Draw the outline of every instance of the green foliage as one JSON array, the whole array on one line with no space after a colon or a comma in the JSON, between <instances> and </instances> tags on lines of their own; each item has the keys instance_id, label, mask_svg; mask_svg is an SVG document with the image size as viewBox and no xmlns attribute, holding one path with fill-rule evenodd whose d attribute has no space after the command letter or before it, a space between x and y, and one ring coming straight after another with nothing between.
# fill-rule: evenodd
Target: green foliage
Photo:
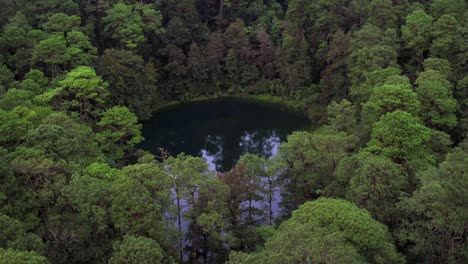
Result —
<instances>
[{"instance_id":1,"label":"green foliage","mask_svg":"<svg viewBox=\"0 0 468 264\"><path fill-rule=\"evenodd\" d=\"M24 79L21 83L21 88L37 94L43 93L49 81L44 75L45 74L41 71L36 69L32 69L26 74Z\"/></svg>"},{"instance_id":2,"label":"green foliage","mask_svg":"<svg viewBox=\"0 0 468 264\"><path fill-rule=\"evenodd\" d=\"M14 80L14 75L11 71L6 65L2 64L0 64L0 94L1 94L8 89L11 84Z\"/></svg>"},{"instance_id":3,"label":"green foliage","mask_svg":"<svg viewBox=\"0 0 468 264\"><path fill-rule=\"evenodd\" d=\"M19 117L17 114L0 109L0 142L2 146L6 146L15 145L25 139L26 133L30 127L31 123Z\"/></svg>"},{"instance_id":4,"label":"green foliage","mask_svg":"<svg viewBox=\"0 0 468 264\"><path fill-rule=\"evenodd\" d=\"M277 157L284 170L279 180L284 182L282 193L283 205L289 212L304 202L317 197L322 193L324 189L331 181L333 172L337 165L339 160L346 156L348 152L352 150L356 143L356 139L354 135L348 135L344 132L338 132L328 133L326 130L322 133L295 132L288 137L287 141L280 146Z\"/></svg>"},{"instance_id":5,"label":"green foliage","mask_svg":"<svg viewBox=\"0 0 468 264\"><path fill-rule=\"evenodd\" d=\"M356 107L352 103L345 99L344 99L339 103L334 101L330 103L327 107L328 127L333 130L340 132L345 132L349 134L354 133L357 128L357 124Z\"/></svg>"},{"instance_id":6,"label":"green foliage","mask_svg":"<svg viewBox=\"0 0 468 264\"><path fill-rule=\"evenodd\" d=\"M0 248L10 248L20 250L42 252L44 248L44 245L41 239L36 235L32 233L27 232L23 224L19 221L8 216L0 214Z\"/></svg>"},{"instance_id":7,"label":"green foliage","mask_svg":"<svg viewBox=\"0 0 468 264\"><path fill-rule=\"evenodd\" d=\"M347 190L344 196L348 200L363 208L367 209L375 219L390 226L398 220L396 204L399 200L400 195L404 193L409 184L408 180L408 176L401 165L395 163L387 157L380 156L365 152L361 152L351 157L341 160L336 172L337 181Z\"/></svg>"},{"instance_id":8,"label":"green foliage","mask_svg":"<svg viewBox=\"0 0 468 264\"><path fill-rule=\"evenodd\" d=\"M99 131L96 135L97 140L99 141L104 151L108 156L118 160L122 158L128 150L143 140L140 130L141 126L138 122L137 117L125 107L116 106L103 112L100 120L97 124Z\"/></svg>"},{"instance_id":9,"label":"green foliage","mask_svg":"<svg viewBox=\"0 0 468 264\"><path fill-rule=\"evenodd\" d=\"M381 68L368 72L363 75L363 79L358 85L354 85L351 89L351 94L357 97L358 102L365 102L371 95L374 88L381 86L385 84L400 84L404 85L409 86L409 80L403 76L401 76L401 70L396 67L389 67L385 68Z\"/></svg>"},{"instance_id":10,"label":"green foliage","mask_svg":"<svg viewBox=\"0 0 468 264\"><path fill-rule=\"evenodd\" d=\"M128 48L133 49L137 47L140 43L144 41L144 37L142 31L143 23L140 16L133 16L132 13L133 9L131 5L127 5L123 3L117 3L113 8L108 11L106 16L103 21L106 25L106 30L113 30L114 32L113 37L120 40Z\"/></svg>"},{"instance_id":11,"label":"green foliage","mask_svg":"<svg viewBox=\"0 0 468 264\"><path fill-rule=\"evenodd\" d=\"M135 264L141 264L162 263L164 256L164 252L160 247L157 242L149 238L133 236L125 236L122 242L115 243L114 248L114 253L109 263L114 264L122 263Z\"/></svg>"},{"instance_id":12,"label":"green foliage","mask_svg":"<svg viewBox=\"0 0 468 264\"><path fill-rule=\"evenodd\" d=\"M69 32L78 27L79 27L81 21L80 17L75 15L71 16L69 16L63 13L55 13L49 17L47 22L43 23L42 26L47 33L62 33Z\"/></svg>"},{"instance_id":13,"label":"green foliage","mask_svg":"<svg viewBox=\"0 0 468 264\"><path fill-rule=\"evenodd\" d=\"M422 55L423 51L427 50L430 46L430 42L432 35L432 17L424 12L424 10L417 10L407 16L405 24L401 27L402 35L403 40L405 41L408 48L414 49L419 57L419 63Z\"/></svg>"},{"instance_id":14,"label":"green foliage","mask_svg":"<svg viewBox=\"0 0 468 264\"><path fill-rule=\"evenodd\" d=\"M156 107L153 105L161 100L158 95L159 90L156 81L156 73L153 63L145 63L141 57L127 50L106 49L100 58L97 68L98 71L109 84L112 89L110 89L110 100L115 104L125 105L129 107L132 112L136 113L138 117L145 119L149 118Z\"/></svg>"},{"instance_id":15,"label":"green foliage","mask_svg":"<svg viewBox=\"0 0 468 264\"><path fill-rule=\"evenodd\" d=\"M305 203L295 211L290 219L284 222L274 236L267 241L264 250L251 256L233 254L230 263L251 263L254 259L256 263L313 263L318 262L331 263L335 262L358 263L370 262L391 263L404 263L403 259L397 252L391 241L391 237L385 226L373 219L368 212L346 201L325 198L321 198L315 201Z\"/></svg>"},{"instance_id":16,"label":"green foliage","mask_svg":"<svg viewBox=\"0 0 468 264\"><path fill-rule=\"evenodd\" d=\"M9 111L13 110L15 107L20 106L32 106L31 101L32 97L33 99L34 94L28 91L13 88L8 90L0 101L0 108L4 110Z\"/></svg>"},{"instance_id":17,"label":"green foliage","mask_svg":"<svg viewBox=\"0 0 468 264\"><path fill-rule=\"evenodd\" d=\"M141 6L137 5L128 5L124 3L118 3L106 12L106 16L102 19L105 25L105 29L109 31L113 31L113 37L121 42L121 47L124 46L129 49L136 49L141 43L145 41L144 31L151 32L157 34L162 33L161 24L162 17L158 10L152 9L151 5L145 5Z\"/></svg>"},{"instance_id":18,"label":"green foliage","mask_svg":"<svg viewBox=\"0 0 468 264\"><path fill-rule=\"evenodd\" d=\"M186 0L142 1L0 0L0 263L171 263L175 259L181 263L186 255L189 263L224 263L231 249L243 251L230 253L230 263L398 263L404 261L395 251L386 228L375 220L387 225L409 263L467 263L466 228L466 161L468 117L467 36L467 2L462 0L407 1L375 0L291 0L287 1L233 0L210 1ZM139 120L150 118L155 109L169 101L214 96L262 94L266 101L291 102L323 126L315 130L292 133L279 148L276 157L269 159L246 153L229 172L215 175L202 158L183 155L155 157L137 149L143 139ZM321 196L346 199L350 202L326 199Z\"/></svg>"},{"instance_id":19,"label":"green foliage","mask_svg":"<svg viewBox=\"0 0 468 264\"><path fill-rule=\"evenodd\" d=\"M7 250L0 248L0 262L3 263L7 263L28 264L49 264L50 262L44 257L40 255L33 251L22 251L11 249L7 249Z\"/></svg>"},{"instance_id":20,"label":"green foliage","mask_svg":"<svg viewBox=\"0 0 468 264\"><path fill-rule=\"evenodd\" d=\"M461 263L467 261L467 246L461 238L466 234L466 226L465 221L468 216L468 211L466 207L468 200L467 191L467 176L468 157L467 152L457 148L447 155L446 159L438 168L432 167L418 175L422 182L421 187L410 197L403 199L400 205L405 212L404 223L397 234L402 244L407 246L409 260L424 261L428 263Z\"/></svg>"},{"instance_id":21,"label":"green foliage","mask_svg":"<svg viewBox=\"0 0 468 264\"><path fill-rule=\"evenodd\" d=\"M58 96L63 98L61 103L63 108L71 111L75 111L79 113L79 116L82 121L93 120L97 119L97 116L105 103L108 95L107 83L103 81L101 77L97 75L93 68L85 66L80 66L67 74L66 78L59 82L61 90Z\"/></svg>"},{"instance_id":22,"label":"green foliage","mask_svg":"<svg viewBox=\"0 0 468 264\"><path fill-rule=\"evenodd\" d=\"M418 87L416 92L421 103L421 116L428 126L435 127L453 127L457 122L455 114L457 102L452 95L450 83L441 72L434 70L425 70L424 72L420 73L416 81Z\"/></svg>"},{"instance_id":23,"label":"green foliage","mask_svg":"<svg viewBox=\"0 0 468 264\"><path fill-rule=\"evenodd\" d=\"M125 177L118 177L113 183L111 189L111 199L112 203L111 210L111 214L112 220L116 228L124 234L146 236L154 239L160 244L165 244L165 239L166 227L164 223L165 216L163 214L169 207L169 200L171 179L154 163L149 163L145 164L138 164L125 167L122 172Z\"/></svg>"},{"instance_id":24,"label":"green foliage","mask_svg":"<svg viewBox=\"0 0 468 264\"><path fill-rule=\"evenodd\" d=\"M26 145L33 146L38 149L42 150L49 157L55 159L72 159L78 155L79 143L76 138L72 137L67 137L67 134L64 128L58 125L50 124L43 124L32 130L29 131L26 138Z\"/></svg>"},{"instance_id":25,"label":"green foliage","mask_svg":"<svg viewBox=\"0 0 468 264\"><path fill-rule=\"evenodd\" d=\"M424 167L434 162L433 156L427 148L426 144L430 139L431 134L430 129L424 126L418 119L408 112L399 110L385 114L375 124L372 130L370 142L368 144L368 151L386 156L390 158L395 162L399 164L410 164L417 168Z\"/></svg>"},{"instance_id":26,"label":"green foliage","mask_svg":"<svg viewBox=\"0 0 468 264\"><path fill-rule=\"evenodd\" d=\"M390 85L386 84L381 86L373 88L372 93L368 101L363 106L361 117L364 121L370 127L384 115L387 113L399 110L405 111L416 116L419 114L420 108L420 102L419 102L416 94L409 85L398 84Z\"/></svg>"}]
</instances>

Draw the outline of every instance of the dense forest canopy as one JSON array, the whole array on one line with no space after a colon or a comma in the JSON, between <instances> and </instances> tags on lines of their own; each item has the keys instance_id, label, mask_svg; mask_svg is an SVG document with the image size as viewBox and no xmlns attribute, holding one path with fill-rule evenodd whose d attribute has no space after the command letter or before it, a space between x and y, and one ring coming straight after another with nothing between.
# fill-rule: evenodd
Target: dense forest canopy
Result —
<instances>
[{"instance_id":1,"label":"dense forest canopy","mask_svg":"<svg viewBox=\"0 0 468 264\"><path fill-rule=\"evenodd\" d=\"M406 263L468 263L468 64L468 8L465 0L126 0L0 0L0 263ZM171 101L185 101L201 97L266 95L295 104L311 117L320 114L322 126L314 131L294 132L282 143L276 156L270 159L252 154L244 154L232 169L223 173L209 171L205 159L181 154L176 156L156 155L137 149L142 139L141 122ZM273 191L278 188L281 193L281 215L274 217L272 211Z\"/></svg>"}]
</instances>

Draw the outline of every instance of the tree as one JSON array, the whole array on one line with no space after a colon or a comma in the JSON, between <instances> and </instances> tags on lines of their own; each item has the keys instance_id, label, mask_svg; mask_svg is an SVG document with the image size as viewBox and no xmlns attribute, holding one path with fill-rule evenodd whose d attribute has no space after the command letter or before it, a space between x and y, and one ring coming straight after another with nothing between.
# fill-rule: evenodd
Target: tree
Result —
<instances>
[{"instance_id":1,"label":"tree","mask_svg":"<svg viewBox=\"0 0 468 264\"><path fill-rule=\"evenodd\" d=\"M35 95L31 92L14 88L10 88L4 95L2 99L0 99L0 107L4 110L11 111L15 108L19 106L30 107L32 107L32 103L31 100L34 96Z\"/></svg>"},{"instance_id":2,"label":"tree","mask_svg":"<svg viewBox=\"0 0 468 264\"><path fill-rule=\"evenodd\" d=\"M381 28L392 28L396 27L399 20L399 11L397 6L393 4L392 0L372 0L368 7L368 17L369 15L368 21L373 24Z\"/></svg>"},{"instance_id":3,"label":"tree","mask_svg":"<svg viewBox=\"0 0 468 264\"><path fill-rule=\"evenodd\" d=\"M220 179L229 189L227 196L227 211L226 220L228 223L227 230L232 233L232 237L230 240L230 244L233 249L244 250L253 250L255 238L252 239L248 225L254 225L253 217L258 214L251 203L253 199L252 195L255 195L259 188L258 183L253 183L247 171L247 167L241 163L234 167L228 172L218 176ZM242 205L247 202L247 206Z\"/></svg>"},{"instance_id":4,"label":"tree","mask_svg":"<svg viewBox=\"0 0 468 264\"><path fill-rule=\"evenodd\" d=\"M2 263L6 263L29 264L49 264L50 262L45 257L40 255L33 251L22 251L11 249L6 249L0 248L0 262Z\"/></svg>"},{"instance_id":5,"label":"tree","mask_svg":"<svg viewBox=\"0 0 468 264\"><path fill-rule=\"evenodd\" d=\"M44 245L40 237L33 233L27 231L24 225L19 221L6 215L0 214L0 248L9 248L17 250L34 251L41 253L44 249Z\"/></svg>"},{"instance_id":6,"label":"tree","mask_svg":"<svg viewBox=\"0 0 468 264\"><path fill-rule=\"evenodd\" d=\"M455 17L446 14L440 17L434 24L434 39L430 48L431 56L437 57L449 60L457 69L460 67L459 65L461 61L459 58L460 54L462 54L463 47L467 45L463 41L463 34L460 23L456 19Z\"/></svg>"},{"instance_id":7,"label":"tree","mask_svg":"<svg viewBox=\"0 0 468 264\"><path fill-rule=\"evenodd\" d=\"M40 204L35 193L24 185L20 178L15 175L11 166L10 163L12 159L12 155L8 153L6 149L0 147L0 213L16 219L22 219L22 229L27 230L33 230L38 224L40 220L38 216L38 210ZM14 228L14 232L19 231L18 227ZM34 239L29 239L30 242L34 242ZM11 226L9 222L7 226Z\"/></svg>"},{"instance_id":8,"label":"tree","mask_svg":"<svg viewBox=\"0 0 468 264\"><path fill-rule=\"evenodd\" d=\"M430 6L430 10L431 10L433 16L436 18L442 17L444 15L451 15L457 18L458 19L462 20L466 14L465 15L464 10L466 10L466 6L467 6L466 2L462 0L434 0Z\"/></svg>"},{"instance_id":9,"label":"tree","mask_svg":"<svg viewBox=\"0 0 468 264\"><path fill-rule=\"evenodd\" d=\"M254 211L253 202L262 202L263 198L259 194L259 192L263 192L263 187L262 178L266 176L266 159L252 154L245 154L239 158L237 164L245 166L247 176L249 181L248 185L249 185L246 189L248 193L247 195L248 199L248 221L252 223L254 220Z\"/></svg>"},{"instance_id":10,"label":"tree","mask_svg":"<svg viewBox=\"0 0 468 264\"><path fill-rule=\"evenodd\" d=\"M337 30L331 37L328 50L325 57L326 61L326 65L321 74L322 93L320 99L320 101L323 105L328 104L331 98L344 98L348 92L348 81L347 74L348 70L346 60L351 51L351 34L346 34L341 30Z\"/></svg>"},{"instance_id":11,"label":"tree","mask_svg":"<svg viewBox=\"0 0 468 264\"><path fill-rule=\"evenodd\" d=\"M135 49L146 40L144 33L149 33L158 34L163 32L162 25L162 17L159 11L155 10L153 6L148 4L148 5L117 3L111 9L107 10L106 15L102 20L105 26L104 30L113 32L112 37L120 42L120 49L125 47L131 50Z\"/></svg>"},{"instance_id":12,"label":"tree","mask_svg":"<svg viewBox=\"0 0 468 264\"><path fill-rule=\"evenodd\" d=\"M437 168L432 167L418 175L422 183L421 187L410 197L404 198L399 205L404 211L404 222L400 227L398 234L399 241L407 250L408 261L418 260L428 263L461 263L467 261L467 246L463 239L466 234L466 220L468 213L466 206L468 199L467 192L468 188L467 184L468 174L466 170L468 163L468 155L462 149L456 148L446 156L446 160Z\"/></svg>"},{"instance_id":13,"label":"tree","mask_svg":"<svg viewBox=\"0 0 468 264\"><path fill-rule=\"evenodd\" d=\"M42 124L62 127L65 132L61 136L71 141L71 145L77 148L70 153L74 153L78 156L63 156L59 157L69 161L86 166L102 157L102 153L99 149L96 137L91 128L68 116L65 113L57 112L52 113L42 120ZM38 146L39 146L44 143L38 142ZM64 146L57 148L60 149L65 148ZM55 144L52 141L51 144Z\"/></svg>"},{"instance_id":14,"label":"tree","mask_svg":"<svg viewBox=\"0 0 468 264\"><path fill-rule=\"evenodd\" d=\"M124 177L119 177L113 182L110 190L111 196L111 217L115 227L124 235L144 236L152 239L165 248L169 248L167 239L171 238L170 228L168 225L166 212L170 211L171 178L157 165L153 162L132 165L125 167L122 171Z\"/></svg>"},{"instance_id":15,"label":"tree","mask_svg":"<svg viewBox=\"0 0 468 264\"><path fill-rule=\"evenodd\" d=\"M162 68L166 72L168 81L165 96L173 96L182 100L192 97L191 90L187 88L190 84L187 78L188 74L188 68L186 64L186 56L183 51L177 46L173 44L168 44L165 48L164 52L168 60L167 64Z\"/></svg>"},{"instance_id":16,"label":"tree","mask_svg":"<svg viewBox=\"0 0 468 264\"><path fill-rule=\"evenodd\" d=\"M40 30L33 30L24 13L18 11L15 16L11 18L8 24L3 28L0 40L2 51L3 62L8 66L15 75L22 76L30 70L31 63L31 59L33 56L33 50L35 45L41 40L45 38L46 33ZM6 78L9 75L5 75ZM2 73L7 73L3 71Z\"/></svg>"},{"instance_id":17,"label":"tree","mask_svg":"<svg viewBox=\"0 0 468 264\"><path fill-rule=\"evenodd\" d=\"M283 215L287 215L301 204L309 200L319 197L327 186L333 179L333 173L340 159L346 156L354 147L356 140L355 135L349 135L344 132L330 132L324 129L323 133L295 132L287 138L287 141L280 145L277 156L280 163L284 169L279 179L282 189L282 197Z\"/></svg>"},{"instance_id":18,"label":"tree","mask_svg":"<svg viewBox=\"0 0 468 264\"><path fill-rule=\"evenodd\" d=\"M114 246L114 253L108 263L114 264L113 263L117 264L121 263L134 264L144 263L148 264L153 263L162 263L166 255L157 242L149 238L138 236L132 236L128 235L124 236L123 240L115 243Z\"/></svg>"},{"instance_id":19,"label":"tree","mask_svg":"<svg viewBox=\"0 0 468 264\"><path fill-rule=\"evenodd\" d=\"M69 16L63 13L55 13L49 17L47 22L43 23L42 26L47 33L64 33L69 32L79 27L81 21L80 17L75 15L71 16Z\"/></svg>"},{"instance_id":20,"label":"tree","mask_svg":"<svg viewBox=\"0 0 468 264\"><path fill-rule=\"evenodd\" d=\"M93 64L97 54L97 50L91 43L89 39L86 35L79 31L71 31L66 35L67 47L63 57L67 64L67 69L72 69L80 66L91 65Z\"/></svg>"},{"instance_id":21,"label":"tree","mask_svg":"<svg viewBox=\"0 0 468 264\"><path fill-rule=\"evenodd\" d=\"M31 125L31 123L19 117L17 114L0 109L0 144L5 147L13 146L21 142L25 137L27 132Z\"/></svg>"},{"instance_id":22,"label":"tree","mask_svg":"<svg viewBox=\"0 0 468 264\"><path fill-rule=\"evenodd\" d=\"M64 54L65 54L67 47L66 41L63 35L51 35L46 38L42 40L35 46L32 58L32 60L35 64L44 69L48 76L55 77L61 73L62 73L64 69L61 66L65 64Z\"/></svg>"},{"instance_id":23,"label":"tree","mask_svg":"<svg viewBox=\"0 0 468 264\"><path fill-rule=\"evenodd\" d=\"M368 144L368 151L376 154L380 154L388 157L398 164L405 164L417 169L426 167L434 162L431 152L427 148L426 144L430 138L430 129L424 126L419 119L407 112L397 110L383 115L373 127L371 134L371 139Z\"/></svg>"},{"instance_id":24,"label":"tree","mask_svg":"<svg viewBox=\"0 0 468 264\"><path fill-rule=\"evenodd\" d=\"M0 94L2 94L7 90L9 89L14 80L14 75L12 71L4 64L0 64Z\"/></svg>"},{"instance_id":25,"label":"tree","mask_svg":"<svg viewBox=\"0 0 468 264\"><path fill-rule=\"evenodd\" d=\"M97 67L97 71L109 84L112 88L110 91L110 99L114 104L125 105L140 118L145 119L149 118L156 107L154 106L163 98L156 82L156 72L153 63L145 63L141 57L127 50L106 49L103 54L99 59Z\"/></svg>"},{"instance_id":26,"label":"tree","mask_svg":"<svg viewBox=\"0 0 468 264\"><path fill-rule=\"evenodd\" d=\"M60 217L56 217L67 224L67 230L71 231L77 239L72 243L67 243L61 244L62 247L66 245L68 250L73 250L75 253L71 256L64 256L65 260L73 260L79 262L90 262L108 258L112 251L112 240L118 235L114 229L111 214L111 207L112 203L111 188L114 181L121 177L125 177L121 171L113 168L106 164L95 162L84 168L72 176L69 185L62 189L63 199L66 202L60 210L64 210L67 213L62 213ZM71 213L64 209L68 207L73 209ZM64 249L58 249L61 253Z\"/></svg>"},{"instance_id":27,"label":"tree","mask_svg":"<svg viewBox=\"0 0 468 264\"><path fill-rule=\"evenodd\" d=\"M68 135L63 127L53 124L42 124L34 129L29 131L26 138L26 142L25 142L27 146L42 150L47 157L57 160L61 159L73 161L78 157L80 153L78 151L80 142L72 135Z\"/></svg>"},{"instance_id":28,"label":"tree","mask_svg":"<svg viewBox=\"0 0 468 264\"><path fill-rule=\"evenodd\" d=\"M381 86L385 84L400 84L410 86L409 79L401 75L401 70L397 67L388 67L386 68L379 68L373 71L365 72L357 84L353 84L351 88L351 95L357 99L358 103L360 102L365 103L371 95L374 88ZM356 106L359 107L359 104Z\"/></svg>"},{"instance_id":29,"label":"tree","mask_svg":"<svg viewBox=\"0 0 468 264\"><path fill-rule=\"evenodd\" d=\"M275 48L274 44L271 39L271 37L265 29L262 27L257 30L255 36L258 43L256 47L254 47L254 58L253 60L255 64L260 70L262 77L269 79L273 79L277 73L276 64L277 64L276 59Z\"/></svg>"},{"instance_id":30,"label":"tree","mask_svg":"<svg viewBox=\"0 0 468 264\"><path fill-rule=\"evenodd\" d=\"M182 153L175 157L170 157L164 161L163 166L166 174L172 178L173 188L175 194L176 214L176 218L179 235L178 240L179 259L183 258L183 235L182 225L184 221L189 228L186 238L189 242L190 256L191 260L199 258L198 250L202 245L198 245L200 232L201 227L197 219L203 215L208 218L211 210L222 212L219 203L225 200L218 195L226 193L226 190L219 192L216 187L217 185L212 173L208 171L208 166L206 162L203 158L188 156ZM210 191L215 197L215 199L211 198L204 200L210 196Z\"/></svg>"},{"instance_id":31,"label":"tree","mask_svg":"<svg viewBox=\"0 0 468 264\"><path fill-rule=\"evenodd\" d=\"M62 99L60 103L62 108L72 111L77 111L81 120L86 121L96 120L106 101L108 94L108 89L107 91L108 84L102 80L101 76L98 76L93 68L85 66L80 66L67 74L65 78L59 82L61 90L58 95Z\"/></svg>"},{"instance_id":32,"label":"tree","mask_svg":"<svg viewBox=\"0 0 468 264\"><path fill-rule=\"evenodd\" d=\"M334 101L327 106L328 128L340 132L345 132L349 134L354 133L357 128L357 124L356 107L352 103L345 99L338 103Z\"/></svg>"},{"instance_id":33,"label":"tree","mask_svg":"<svg viewBox=\"0 0 468 264\"><path fill-rule=\"evenodd\" d=\"M222 35L219 32L211 33L206 49L207 58L210 76L212 81L217 82L222 78L222 60L224 56L225 48L222 38Z\"/></svg>"},{"instance_id":34,"label":"tree","mask_svg":"<svg viewBox=\"0 0 468 264\"><path fill-rule=\"evenodd\" d=\"M417 88L416 92L421 103L421 115L426 124L431 127L441 128L446 127L450 128L456 125L457 121L455 114L457 102L452 95L451 88L452 88L450 83L441 72L434 70L427 70L421 73L420 73L416 81Z\"/></svg>"},{"instance_id":35,"label":"tree","mask_svg":"<svg viewBox=\"0 0 468 264\"><path fill-rule=\"evenodd\" d=\"M189 72L191 73L193 82L193 86L197 94L203 94L201 93L207 94L207 91L205 87L208 80L208 68L207 61L206 57L204 53L204 47L198 47L197 43L192 42L188 55L187 61L188 65Z\"/></svg>"},{"instance_id":36,"label":"tree","mask_svg":"<svg viewBox=\"0 0 468 264\"><path fill-rule=\"evenodd\" d=\"M35 69L31 69L25 76L20 85L22 89L32 92L36 94L40 94L45 91L46 87L49 82L49 80L45 77L43 72L39 70Z\"/></svg>"},{"instance_id":37,"label":"tree","mask_svg":"<svg viewBox=\"0 0 468 264\"><path fill-rule=\"evenodd\" d=\"M125 47L131 49L136 49L145 39L143 33L143 27L144 25L142 19L138 14L134 12L133 5L128 5L124 3L117 3L110 9L106 13L106 15L103 19L106 31L112 31L113 35L112 36L120 42L120 48Z\"/></svg>"},{"instance_id":38,"label":"tree","mask_svg":"<svg viewBox=\"0 0 468 264\"><path fill-rule=\"evenodd\" d=\"M398 49L397 34L394 28L389 28L384 31L384 30L372 24L366 23L360 30L355 32L351 41L351 52L346 61L349 68L348 78L349 77L351 86L350 89L352 95L358 96L357 100L364 101L369 97L365 96L370 92L369 87L362 87L371 72L386 71L392 70L393 74L400 75L398 68L394 66L397 65Z\"/></svg>"},{"instance_id":39,"label":"tree","mask_svg":"<svg viewBox=\"0 0 468 264\"><path fill-rule=\"evenodd\" d=\"M401 196L405 192L409 185L409 177L402 166L393 162L392 160L386 157L372 154L364 151L347 158L342 159L336 170L336 179L346 190L345 198L360 207L368 210L376 220L390 227L394 226L399 220L399 214L396 206Z\"/></svg>"},{"instance_id":40,"label":"tree","mask_svg":"<svg viewBox=\"0 0 468 264\"><path fill-rule=\"evenodd\" d=\"M367 102L363 104L361 115L362 120L366 123L368 128L371 128L373 124L383 116L384 114L398 110L402 110L417 116L420 110L420 103L415 92L411 88L409 85L396 84L392 85L387 85L389 84L373 88L371 95Z\"/></svg>"},{"instance_id":41,"label":"tree","mask_svg":"<svg viewBox=\"0 0 468 264\"><path fill-rule=\"evenodd\" d=\"M141 124L139 124L136 116L125 107L115 106L102 113L100 121L96 123L100 130L96 135L96 139L101 143L102 148L108 157L118 160L124 157L132 147L141 142L143 138L141 135Z\"/></svg>"},{"instance_id":42,"label":"tree","mask_svg":"<svg viewBox=\"0 0 468 264\"><path fill-rule=\"evenodd\" d=\"M315 201L306 202L293 212L292 217L282 224L274 236L267 240L265 247L262 251L250 255L238 254L231 254L231 259L229 263L252 263L253 259L257 263L359 263L367 262L396 263L403 263L404 259L396 251L395 247L392 243L390 234L384 225L374 220L367 211L343 200L325 198L321 198Z\"/></svg>"},{"instance_id":43,"label":"tree","mask_svg":"<svg viewBox=\"0 0 468 264\"><path fill-rule=\"evenodd\" d=\"M413 12L406 17L405 24L401 27L402 35L403 40L406 42L407 47L413 49L416 53L417 63L419 71L422 67L423 57L423 52L429 49L433 31L432 26L432 17L424 12L425 11L420 9Z\"/></svg>"}]
</instances>

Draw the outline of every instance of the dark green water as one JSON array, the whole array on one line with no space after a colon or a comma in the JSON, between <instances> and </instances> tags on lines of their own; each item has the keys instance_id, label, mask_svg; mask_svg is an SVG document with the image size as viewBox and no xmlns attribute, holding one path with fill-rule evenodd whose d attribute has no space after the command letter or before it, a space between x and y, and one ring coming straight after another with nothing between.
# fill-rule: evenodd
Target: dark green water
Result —
<instances>
[{"instance_id":1,"label":"dark green water","mask_svg":"<svg viewBox=\"0 0 468 264\"><path fill-rule=\"evenodd\" d=\"M211 169L219 171L227 171L232 167L241 155L247 152L268 157L275 155L280 142L285 140L288 135L295 131L306 129L311 126L311 121L302 113L284 109L281 105L260 103L248 100L233 98L225 98L215 100L190 103L185 104L159 112L150 120L143 124L143 134L145 140L140 147L153 153L159 155L158 147L168 151L170 155L174 156L182 152L190 155L204 157L209 164Z\"/></svg>"}]
</instances>

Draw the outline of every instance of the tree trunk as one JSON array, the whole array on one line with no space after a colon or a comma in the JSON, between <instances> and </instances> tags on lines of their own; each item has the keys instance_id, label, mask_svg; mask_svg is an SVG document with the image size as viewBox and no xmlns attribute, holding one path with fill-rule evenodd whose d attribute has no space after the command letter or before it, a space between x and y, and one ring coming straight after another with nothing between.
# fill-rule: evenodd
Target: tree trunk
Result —
<instances>
[{"instance_id":1,"label":"tree trunk","mask_svg":"<svg viewBox=\"0 0 468 264\"><path fill-rule=\"evenodd\" d=\"M272 194L273 190L272 189L272 182L273 181L269 180L269 224L272 225L273 221L271 220L273 220L272 203L272 198L273 200Z\"/></svg>"},{"instance_id":2,"label":"tree trunk","mask_svg":"<svg viewBox=\"0 0 468 264\"><path fill-rule=\"evenodd\" d=\"M183 259L183 249L182 236L181 217L181 209L180 204L179 191L177 185L175 190L176 194L177 207L178 221L179 239L179 254L180 254L179 258L179 263L182 263Z\"/></svg>"},{"instance_id":3,"label":"tree trunk","mask_svg":"<svg viewBox=\"0 0 468 264\"><path fill-rule=\"evenodd\" d=\"M224 0L220 0L220 4L219 11L218 27L221 28L222 21L223 17L224 4Z\"/></svg>"}]
</instances>

